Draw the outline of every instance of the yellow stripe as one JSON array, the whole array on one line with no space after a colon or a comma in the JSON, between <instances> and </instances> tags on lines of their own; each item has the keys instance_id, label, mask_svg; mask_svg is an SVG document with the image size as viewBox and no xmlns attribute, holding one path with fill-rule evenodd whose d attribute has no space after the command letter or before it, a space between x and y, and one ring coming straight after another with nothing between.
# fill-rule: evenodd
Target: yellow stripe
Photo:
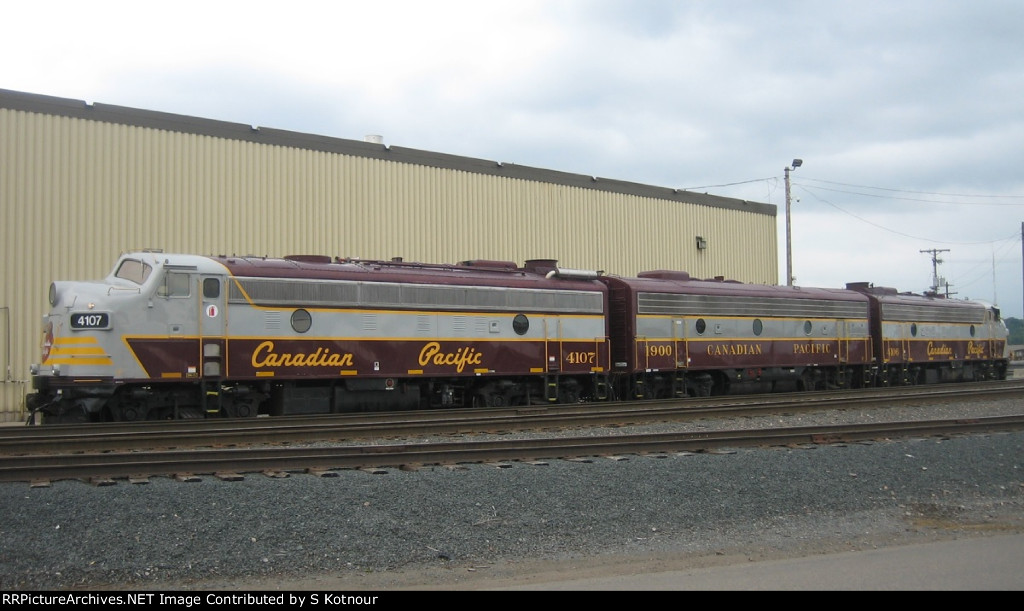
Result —
<instances>
[{"instance_id":1,"label":"yellow stripe","mask_svg":"<svg viewBox=\"0 0 1024 611\"><path fill-rule=\"evenodd\" d=\"M65 355L69 356L80 355L104 355L105 353L101 347L97 346L93 347L71 348L55 348L51 350L51 354L64 356Z\"/></svg>"},{"instance_id":2,"label":"yellow stripe","mask_svg":"<svg viewBox=\"0 0 1024 611\"><path fill-rule=\"evenodd\" d=\"M725 337L709 337L701 336L672 338L668 337L638 337L636 341L652 343L659 342L667 342L715 343L741 342L750 343L779 343L798 342L803 343L812 342L826 342L845 341L850 342L868 340L868 335L862 336L845 336L841 337L827 336L782 337L774 336Z\"/></svg>"},{"instance_id":3,"label":"yellow stripe","mask_svg":"<svg viewBox=\"0 0 1024 611\"><path fill-rule=\"evenodd\" d=\"M516 316L517 312L496 312L471 308L456 310L426 309L420 308L416 309L366 308L344 306L332 307L310 307L304 308L311 312L317 312L346 314L370 314L380 316L392 315L407 316L436 315L446 315L453 311L460 316L484 316L492 318L503 318L510 319ZM603 320L604 316L601 312L584 313L574 312L534 312L533 316L540 317L571 319L592 319ZM282 307L271 305L259 305L254 303L235 278L233 278L239 291L253 310L282 311ZM664 316L662 315L645 315L649 316Z\"/></svg>"},{"instance_id":4,"label":"yellow stripe","mask_svg":"<svg viewBox=\"0 0 1024 611\"><path fill-rule=\"evenodd\" d=\"M98 340L94 337L83 336L55 338L51 350L50 355L44 364L49 365L78 365L111 366L113 363L112 359L99 344Z\"/></svg>"},{"instance_id":5,"label":"yellow stripe","mask_svg":"<svg viewBox=\"0 0 1024 611\"><path fill-rule=\"evenodd\" d=\"M71 337L59 337L54 339L54 345L67 344L94 344L98 345L98 341L95 337L81 336L75 336Z\"/></svg>"},{"instance_id":6,"label":"yellow stripe","mask_svg":"<svg viewBox=\"0 0 1024 611\"><path fill-rule=\"evenodd\" d=\"M46 361L47 365L59 364L64 365L104 365L108 366L113 364L112 360L108 357L95 359L77 358L56 359L52 358Z\"/></svg>"},{"instance_id":7,"label":"yellow stripe","mask_svg":"<svg viewBox=\"0 0 1024 611\"><path fill-rule=\"evenodd\" d=\"M702 318L708 321L723 320L752 320L757 319L777 321L781 320L796 321L802 321L809 320L823 322L839 322L862 323L867 322L867 318L854 317L848 318L816 317L761 316L730 316L726 315L718 316L710 316L690 314L680 315L648 314L639 314L636 318L655 319L673 319L694 320Z\"/></svg>"},{"instance_id":8,"label":"yellow stripe","mask_svg":"<svg viewBox=\"0 0 1024 611\"><path fill-rule=\"evenodd\" d=\"M549 338L515 338L491 339L469 336L435 337L425 338L421 336L320 336L286 337L270 337L263 335L250 336L246 335L232 335L231 340L236 343L241 340L261 341L346 342L359 342L374 343L397 342L420 343L428 341L464 343L470 341L480 343L496 344L511 343L553 343L557 342L566 343L574 342L581 343L593 343L596 339L592 336ZM182 339L195 339L199 336L175 336ZM148 336L132 336L132 339L141 339ZM166 336L153 336L157 338L166 338Z\"/></svg>"}]
</instances>

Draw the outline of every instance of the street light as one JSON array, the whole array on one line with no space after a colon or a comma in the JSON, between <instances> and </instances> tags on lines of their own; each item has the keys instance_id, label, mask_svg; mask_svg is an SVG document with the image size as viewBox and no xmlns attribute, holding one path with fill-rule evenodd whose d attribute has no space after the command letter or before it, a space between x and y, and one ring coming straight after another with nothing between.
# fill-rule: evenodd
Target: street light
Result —
<instances>
[{"instance_id":1,"label":"street light","mask_svg":"<svg viewBox=\"0 0 1024 611\"><path fill-rule=\"evenodd\" d=\"M785 207L786 223L786 274L787 286L793 286L792 260L791 227L790 213L791 205L790 172L801 166L802 166L802 159L794 159L792 162L792 167L788 166L784 168L786 209Z\"/></svg>"}]
</instances>

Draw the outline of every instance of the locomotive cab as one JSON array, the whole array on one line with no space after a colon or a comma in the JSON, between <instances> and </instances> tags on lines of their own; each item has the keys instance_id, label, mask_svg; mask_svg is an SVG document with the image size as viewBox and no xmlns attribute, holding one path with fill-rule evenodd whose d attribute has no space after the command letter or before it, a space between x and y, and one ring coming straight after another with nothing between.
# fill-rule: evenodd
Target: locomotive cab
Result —
<instances>
[{"instance_id":1,"label":"locomotive cab","mask_svg":"<svg viewBox=\"0 0 1024 611\"><path fill-rule=\"evenodd\" d=\"M207 380L217 381L221 373L225 328L226 271L208 258L146 252L123 254L105 280L93 282L53 282L49 294L50 311L44 316L41 362L31 366L34 393L27 398L29 411L48 422L157 419L181 417L202 417L205 412L226 409L219 388L208 388ZM255 416L255 406L248 400L241 409L230 400L227 407L232 411Z\"/></svg>"}]
</instances>

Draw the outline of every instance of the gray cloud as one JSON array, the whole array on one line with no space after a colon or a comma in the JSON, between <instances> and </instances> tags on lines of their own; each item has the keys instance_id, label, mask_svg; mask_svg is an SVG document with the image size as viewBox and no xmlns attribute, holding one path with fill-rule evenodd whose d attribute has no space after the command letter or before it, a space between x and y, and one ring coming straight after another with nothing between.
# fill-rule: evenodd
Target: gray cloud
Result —
<instances>
[{"instance_id":1,"label":"gray cloud","mask_svg":"<svg viewBox=\"0 0 1024 611\"><path fill-rule=\"evenodd\" d=\"M52 32L43 39L24 31L0 42L0 53L18 58L2 87L354 139L381 133L386 143L671 187L706 187L702 191L779 205L780 258L784 257L782 169L796 156L806 161L793 175L794 272L800 283L835 287L858 279L920 292L931 282L931 262L921 249L949 248L940 272L967 296L999 300L1009 315L1022 316L1020 224L1024 217L1024 113L1019 102L1024 86L1023 4L1015 0L879 2L617 1L519 2L508 6L455 1L356 4L299 0L288 5L220 2L199 21L186 15L209 5L184 1L178 13L157 15L137 6L118 22L116 11L60 11L76 18L65 24L48 21L49 5L18 7L20 23L46 23Z\"/></svg>"}]
</instances>

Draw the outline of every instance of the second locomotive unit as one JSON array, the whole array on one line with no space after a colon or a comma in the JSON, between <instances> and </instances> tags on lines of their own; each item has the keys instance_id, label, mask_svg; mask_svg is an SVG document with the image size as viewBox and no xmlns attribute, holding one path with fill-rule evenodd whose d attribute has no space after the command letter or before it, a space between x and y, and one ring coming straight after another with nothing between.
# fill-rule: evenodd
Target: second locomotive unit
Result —
<instances>
[{"instance_id":1,"label":"second locomotive unit","mask_svg":"<svg viewBox=\"0 0 1024 611\"><path fill-rule=\"evenodd\" d=\"M858 282L839 289L770 286L691 278L683 271L651 271L629 278L558 267L554 260L532 260L521 267L509 261L472 260L451 265L345 259L308 255L279 258L187 255L148 251L123 254L104 281L52 283L40 364L32 365L33 392L26 405L46 423L272 415L588 402L946 382L1005 378L1008 364L1005 327L996 308L985 303L909 294Z\"/></svg>"}]
</instances>

